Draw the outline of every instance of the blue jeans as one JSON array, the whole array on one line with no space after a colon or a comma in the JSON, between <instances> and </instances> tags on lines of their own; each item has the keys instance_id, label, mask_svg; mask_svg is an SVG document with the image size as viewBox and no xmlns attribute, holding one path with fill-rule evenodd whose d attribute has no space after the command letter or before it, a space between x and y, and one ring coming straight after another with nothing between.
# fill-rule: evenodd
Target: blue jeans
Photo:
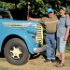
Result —
<instances>
[{"instance_id":1,"label":"blue jeans","mask_svg":"<svg viewBox=\"0 0 70 70\"><path fill-rule=\"evenodd\" d=\"M50 59L55 60L56 54L55 55L56 49L56 44L55 33L51 34L46 34L46 55L48 60L52 60Z\"/></svg>"}]
</instances>

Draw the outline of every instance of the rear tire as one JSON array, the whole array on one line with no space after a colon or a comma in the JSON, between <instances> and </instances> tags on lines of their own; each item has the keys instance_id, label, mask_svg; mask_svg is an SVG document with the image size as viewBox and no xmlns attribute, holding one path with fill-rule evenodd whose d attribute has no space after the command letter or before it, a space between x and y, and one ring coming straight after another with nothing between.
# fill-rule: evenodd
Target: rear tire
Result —
<instances>
[{"instance_id":1,"label":"rear tire","mask_svg":"<svg viewBox=\"0 0 70 70\"><path fill-rule=\"evenodd\" d=\"M8 62L12 64L19 65L24 64L28 62L30 56L26 45L25 44L21 39L17 38L13 38L11 39L5 44L4 51L4 55L8 61Z\"/></svg>"}]
</instances>

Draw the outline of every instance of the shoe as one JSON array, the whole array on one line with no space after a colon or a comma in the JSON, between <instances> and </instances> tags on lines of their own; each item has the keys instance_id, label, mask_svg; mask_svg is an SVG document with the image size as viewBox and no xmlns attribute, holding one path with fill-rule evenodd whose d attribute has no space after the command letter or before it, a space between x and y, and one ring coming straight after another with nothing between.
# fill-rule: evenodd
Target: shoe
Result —
<instances>
[{"instance_id":1,"label":"shoe","mask_svg":"<svg viewBox=\"0 0 70 70\"><path fill-rule=\"evenodd\" d=\"M57 62L57 61L52 59L52 61L51 59L52 63Z\"/></svg>"},{"instance_id":2,"label":"shoe","mask_svg":"<svg viewBox=\"0 0 70 70\"><path fill-rule=\"evenodd\" d=\"M64 65L64 63L59 63L61 64L57 64L56 67L63 67Z\"/></svg>"},{"instance_id":3,"label":"shoe","mask_svg":"<svg viewBox=\"0 0 70 70\"><path fill-rule=\"evenodd\" d=\"M48 59L43 62L50 62L52 61Z\"/></svg>"},{"instance_id":4,"label":"shoe","mask_svg":"<svg viewBox=\"0 0 70 70\"><path fill-rule=\"evenodd\" d=\"M60 60L56 62L58 63L56 64L61 64L61 60Z\"/></svg>"}]
</instances>

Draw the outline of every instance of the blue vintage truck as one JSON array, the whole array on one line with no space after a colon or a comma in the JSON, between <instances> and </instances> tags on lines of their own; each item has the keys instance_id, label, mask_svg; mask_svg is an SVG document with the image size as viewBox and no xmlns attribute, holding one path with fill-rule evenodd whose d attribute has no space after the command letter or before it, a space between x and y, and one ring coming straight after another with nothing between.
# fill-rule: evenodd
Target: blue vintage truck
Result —
<instances>
[{"instance_id":1,"label":"blue vintage truck","mask_svg":"<svg viewBox=\"0 0 70 70\"><path fill-rule=\"evenodd\" d=\"M29 59L31 54L34 55L32 54L38 53L43 51L43 47L40 47L39 44L40 44L39 41L36 40L39 38L36 38L37 33L39 36L40 35L42 36L42 40L43 38L42 33L41 35L42 32L39 32L39 34L38 33L37 31L38 31L38 28L42 27L41 26L39 27L36 26L41 24L40 23L40 22L29 21L25 20L20 20L22 21L18 20L13 20L12 16L11 16L10 12L2 8L0 8L0 52L3 52L5 57L8 61L9 62L12 64L19 65L27 63ZM41 30L43 28L39 29L39 31ZM40 37L39 40L41 39Z\"/></svg>"}]
</instances>

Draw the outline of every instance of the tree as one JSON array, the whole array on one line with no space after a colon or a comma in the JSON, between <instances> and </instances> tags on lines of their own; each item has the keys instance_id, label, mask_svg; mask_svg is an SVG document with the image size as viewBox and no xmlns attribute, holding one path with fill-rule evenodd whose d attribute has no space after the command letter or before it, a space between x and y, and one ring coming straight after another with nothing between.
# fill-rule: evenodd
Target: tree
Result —
<instances>
[{"instance_id":1,"label":"tree","mask_svg":"<svg viewBox=\"0 0 70 70\"><path fill-rule=\"evenodd\" d=\"M0 0L0 7L8 9L14 9L15 8L15 4L14 3L10 3L2 2Z\"/></svg>"},{"instance_id":2,"label":"tree","mask_svg":"<svg viewBox=\"0 0 70 70\"><path fill-rule=\"evenodd\" d=\"M70 10L69 11L70 7L69 3L70 5L70 0L10 0L12 1L8 0L1 0L0 3L0 7L4 7L8 9L15 9L13 8L17 9L15 8L21 9L25 9L27 13L28 3L29 1L30 3L30 9L29 9L31 13L32 14L38 16L36 15L40 16L41 14L45 15L46 13L46 9L49 7L53 7L51 8L55 9L56 12L58 12L60 7L63 6L65 6L66 7L69 12ZM5 1L6 2L1 2L1 1ZM11 2L12 3L7 3L7 2Z\"/></svg>"}]
</instances>

